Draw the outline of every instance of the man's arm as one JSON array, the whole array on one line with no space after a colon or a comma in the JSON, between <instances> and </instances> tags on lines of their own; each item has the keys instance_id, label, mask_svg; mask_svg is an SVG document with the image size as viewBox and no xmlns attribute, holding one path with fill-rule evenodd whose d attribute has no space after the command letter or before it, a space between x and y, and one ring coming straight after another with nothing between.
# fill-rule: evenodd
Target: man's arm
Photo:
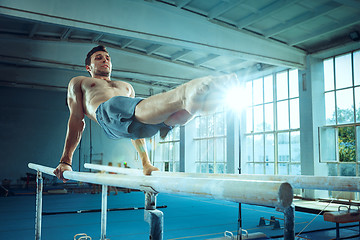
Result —
<instances>
[{"instance_id":1,"label":"man's arm","mask_svg":"<svg viewBox=\"0 0 360 240\"><path fill-rule=\"evenodd\" d=\"M135 140L131 140L139 155L141 159L143 167L143 171L145 175L151 175L151 172L154 171L158 171L159 169L153 166L150 162L150 160L147 152L146 143L145 139L139 139Z\"/></svg>"},{"instance_id":2,"label":"man's arm","mask_svg":"<svg viewBox=\"0 0 360 240\"><path fill-rule=\"evenodd\" d=\"M82 77L76 77L71 80L68 87L68 93L67 97L68 105L70 113L64 147L63 153L58 166L54 171L54 173L60 180L67 181L63 176L63 172L67 170L72 170L71 166L73 154L76 148L80 141L85 126L83 104L83 96L81 88Z\"/></svg>"}]
</instances>

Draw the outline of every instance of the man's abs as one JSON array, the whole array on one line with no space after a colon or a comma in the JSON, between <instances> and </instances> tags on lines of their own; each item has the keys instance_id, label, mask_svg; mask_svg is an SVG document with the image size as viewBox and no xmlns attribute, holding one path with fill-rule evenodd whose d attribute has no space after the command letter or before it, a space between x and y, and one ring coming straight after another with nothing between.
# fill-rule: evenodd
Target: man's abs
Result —
<instances>
[{"instance_id":1,"label":"man's abs","mask_svg":"<svg viewBox=\"0 0 360 240\"><path fill-rule=\"evenodd\" d=\"M96 121L96 116L95 112L99 105L104 102L115 96L124 96L129 97L134 94L132 94L132 87L128 83L117 81L111 81L109 82L105 80L92 78L87 78L82 81L83 103L84 113L90 118Z\"/></svg>"}]
</instances>

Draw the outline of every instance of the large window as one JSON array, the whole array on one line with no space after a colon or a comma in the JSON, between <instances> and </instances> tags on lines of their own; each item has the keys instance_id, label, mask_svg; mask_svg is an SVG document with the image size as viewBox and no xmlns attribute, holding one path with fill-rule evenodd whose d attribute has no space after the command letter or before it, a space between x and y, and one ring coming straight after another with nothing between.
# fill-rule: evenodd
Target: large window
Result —
<instances>
[{"instance_id":1,"label":"large window","mask_svg":"<svg viewBox=\"0 0 360 240\"><path fill-rule=\"evenodd\" d=\"M360 159L359 155L360 151L360 83L360 51L349 53L323 60L324 68L325 110L326 126L320 128L319 132L320 140L320 161L328 163L328 174L331 176L359 176L360 168Z\"/></svg>"},{"instance_id":2,"label":"large window","mask_svg":"<svg viewBox=\"0 0 360 240\"><path fill-rule=\"evenodd\" d=\"M226 125L225 112L220 112L210 115L197 116L194 120L196 124L196 136L194 140L196 144L196 158L195 162L196 166L196 172L201 173L226 173Z\"/></svg>"},{"instance_id":3,"label":"large window","mask_svg":"<svg viewBox=\"0 0 360 240\"><path fill-rule=\"evenodd\" d=\"M156 158L154 165L163 171L175 172L179 172L180 168L179 165L180 151L179 153L180 145L180 127L178 126L173 128L173 130L169 132L165 139L159 141L158 145L155 148L157 153L161 155Z\"/></svg>"},{"instance_id":4,"label":"large window","mask_svg":"<svg viewBox=\"0 0 360 240\"><path fill-rule=\"evenodd\" d=\"M247 164L246 171L248 173L264 174L295 175L301 174L300 161L300 132L299 109L298 70L287 70L246 82L246 90L249 95L249 105L246 110L246 123L245 144L246 160Z\"/></svg>"}]
</instances>

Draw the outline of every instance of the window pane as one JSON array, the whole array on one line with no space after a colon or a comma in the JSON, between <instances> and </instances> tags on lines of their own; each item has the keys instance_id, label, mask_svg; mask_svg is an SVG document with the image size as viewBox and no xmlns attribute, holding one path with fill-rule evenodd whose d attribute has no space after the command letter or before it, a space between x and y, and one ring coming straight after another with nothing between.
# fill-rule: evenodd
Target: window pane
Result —
<instances>
[{"instance_id":1,"label":"window pane","mask_svg":"<svg viewBox=\"0 0 360 240\"><path fill-rule=\"evenodd\" d=\"M225 173L225 164L223 163L217 163L216 166L216 173Z\"/></svg>"},{"instance_id":2,"label":"window pane","mask_svg":"<svg viewBox=\"0 0 360 240\"><path fill-rule=\"evenodd\" d=\"M200 161L201 157L201 151L200 146L201 148L201 143L200 142L202 141L197 141L195 142L196 146L196 161Z\"/></svg>"},{"instance_id":3,"label":"window pane","mask_svg":"<svg viewBox=\"0 0 360 240\"><path fill-rule=\"evenodd\" d=\"M334 79L333 58L328 59L324 60L323 65L324 63L324 83L325 91L334 90Z\"/></svg>"},{"instance_id":4,"label":"window pane","mask_svg":"<svg viewBox=\"0 0 360 240\"><path fill-rule=\"evenodd\" d=\"M284 130L289 129L289 120L288 105L288 101L286 100L287 101L282 101L277 103L277 126L278 130Z\"/></svg>"},{"instance_id":5,"label":"window pane","mask_svg":"<svg viewBox=\"0 0 360 240\"><path fill-rule=\"evenodd\" d=\"M271 75L264 77L264 102L272 102L273 100L273 76Z\"/></svg>"},{"instance_id":6,"label":"window pane","mask_svg":"<svg viewBox=\"0 0 360 240\"><path fill-rule=\"evenodd\" d=\"M219 139L215 139L216 143L215 145L216 147L216 157L215 161L218 162L225 162L225 156L224 158L225 154L224 151L225 139L223 138Z\"/></svg>"},{"instance_id":7,"label":"window pane","mask_svg":"<svg viewBox=\"0 0 360 240\"><path fill-rule=\"evenodd\" d=\"M247 163L246 166L246 173L250 174L254 174L254 163Z\"/></svg>"},{"instance_id":8,"label":"window pane","mask_svg":"<svg viewBox=\"0 0 360 240\"><path fill-rule=\"evenodd\" d=\"M286 163L278 163L278 174L281 175L288 175L288 167L287 169L288 164Z\"/></svg>"},{"instance_id":9,"label":"window pane","mask_svg":"<svg viewBox=\"0 0 360 240\"><path fill-rule=\"evenodd\" d=\"M261 106L255 106L254 109L254 132L260 132L264 131L264 127L263 112L263 105L259 105Z\"/></svg>"},{"instance_id":10,"label":"window pane","mask_svg":"<svg viewBox=\"0 0 360 240\"><path fill-rule=\"evenodd\" d=\"M214 118L213 116L209 116L207 117L208 125L208 131L207 129L208 133L207 131L208 136L214 136Z\"/></svg>"},{"instance_id":11,"label":"window pane","mask_svg":"<svg viewBox=\"0 0 360 240\"><path fill-rule=\"evenodd\" d=\"M325 99L326 123L327 125L331 125L336 124L335 111L335 93L333 92L328 92L330 93L325 93Z\"/></svg>"},{"instance_id":12,"label":"window pane","mask_svg":"<svg viewBox=\"0 0 360 240\"><path fill-rule=\"evenodd\" d=\"M252 88L252 81L248 81L247 83L246 81L246 94L249 98L248 106L249 104L249 106L253 105L253 100L252 102L253 96L252 98L253 94L252 96L253 93Z\"/></svg>"},{"instance_id":13,"label":"window pane","mask_svg":"<svg viewBox=\"0 0 360 240\"><path fill-rule=\"evenodd\" d=\"M354 117L353 96L353 89L348 89L344 90L341 90L336 92L337 112L337 120L338 124L349 123L353 123L354 121Z\"/></svg>"},{"instance_id":14,"label":"window pane","mask_svg":"<svg viewBox=\"0 0 360 240\"><path fill-rule=\"evenodd\" d=\"M356 176L356 164L340 164L340 176Z\"/></svg>"},{"instance_id":15,"label":"window pane","mask_svg":"<svg viewBox=\"0 0 360 240\"><path fill-rule=\"evenodd\" d=\"M252 108L247 108L246 113L246 132L249 133L253 132L253 123L252 118L253 120L252 115Z\"/></svg>"},{"instance_id":16,"label":"window pane","mask_svg":"<svg viewBox=\"0 0 360 240\"><path fill-rule=\"evenodd\" d=\"M253 81L253 92L254 100L253 98L254 105L261 104L263 103L263 79L261 78Z\"/></svg>"},{"instance_id":17,"label":"window pane","mask_svg":"<svg viewBox=\"0 0 360 240\"><path fill-rule=\"evenodd\" d=\"M180 165L178 161L176 163L175 161L175 166L174 171L176 172L180 172Z\"/></svg>"},{"instance_id":18,"label":"window pane","mask_svg":"<svg viewBox=\"0 0 360 240\"><path fill-rule=\"evenodd\" d=\"M166 144L164 144L163 153L163 159L164 161L168 161L169 159L169 149L166 145L165 147Z\"/></svg>"},{"instance_id":19,"label":"window pane","mask_svg":"<svg viewBox=\"0 0 360 240\"><path fill-rule=\"evenodd\" d=\"M290 133L291 139L291 162L300 162L300 132L298 131L294 132L292 132Z\"/></svg>"},{"instance_id":20,"label":"window pane","mask_svg":"<svg viewBox=\"0 0 360 240\"><path fill-rule=\"evenodd\" d=\"M290 100L290 123L291 129L296 129L300 127L299 118L299 98L294 99Z\"/></svg>"},{"instance_id":21,"label":"window pane","mask_svg":"<svg viewBox=\"0 0 360 240\"><path fill-rule=\"evenodd\" d=\"M290 175L301 175L301 165L299 164L291 164L290 167Z\"/></svg>"},{"instance_id":22,"label":"window pane","mask_svg":"<svg viewBox=\"0 0 360 240\"><path fill-rule=\"evenodd\" d=\"M358 126L356 127L356 131L357 141L356 141L357 143L357 162L360 162L360 126Z\"/></svg>"},{"instance_id":23,"label":"window pane","mask_svg":"<svg viewBox=\"0 0 360 240\"><path fill-rule=\"evenodd\" d=\"M289 71L289 88L290 98L298 97L299 95L299 91L298 74L298 70L296 69L294 70Z\"/></svg>"},{"instance_id":24,"label":"window pane","mask_svg":"<svg viewBox=\"0 0 360 240\"><path fill-rule=\"evenodd\" d=\"M353 56L354 68L354 84L356 85L360 85L360 51L356 51L358 52L354 52Z\"/></svg>"},{"instance_id":25,"label":"window pane","mask_svg":"<svg viewBox=\"0 0 360 240\"><path fill-rule=\"evenodd\" d=\"M196 163L196 173L200 173L200 163Z\"/></svg>"},{"instance_id":26,"label":"window pane","mask_svg":"<svg viewBox=\"0 0 360 240\"><path fill-rule=\"evenodd\" d=\"M274 163L265 163L265 174L270 175L275 175L275 169L274 165L275 167Z\"/></svg>"},{"instance_id":27,"label":"window pane","mask_svg":"<svg viewBox=\"0 0 360 240\"><path fill-rule=\"evenodd\" d=\"M355 99L356 115L356 122L358 122L359 124L360 120L360 87L356 87L355 90Z\"/></svg>"},{"instance_id":28,"label":"window pane","mask_svg":"<svg viewBox=\"0 0 360 240\"><path fill-rule=\"evenodd\" d=\"M201 163L201 173L208 173L208 164L206 163Z\"/></svg>"},{"instance_id":29,"label":"window pane","mask_svg":"<svg viewBox=\"0 0 360 240\"><path fill-rule=\"evenodd\" d=\"M278 161L281 162L289 162L289 133L287 132L283 133L278 133L278 154L279 158Z\"/></svg>"},{"instance_id":30,"label":"window pane","mask_svg":"<svg viewBox=\"0 0 360 240\"><path fill-rule=\"evenodd\" d=\"M264 162L264 136L261 134L259 134L254 136L254 161L257 162Z\"/></svg>"},{"instance_id":31,"label":"window pane","mask_svg":"<svg viewBox=\"0 0 360 240\"><path fill-rule=\"evenodd\" d=\"M225 122L224 117L225 119L225 113L218 113L214 115L215 125L215 136L221 136L225 135Z\"/></svg>"},{"instance_id":32,"label":"window pane","mask_svg":"<svg viewBox=\"0 0 360 240\"><path fill-rule=\"evenodd\" d=\"M208 142L208 161L210 162L214 162L214 139L209 139Z\"/></svg>"},{"instance_id":33,"label":"window pane","mask_svg":"<svg viewBox=\"0 0 360 240\"><path fill-rule=\"evenodd\" d=\"M209 163L208 166L208 173L214 173L214 164L213 163Z\"/></svg>"},{"instance_id":34,"label":"window pane","mask_svg":"<svg viewBox=\"0 0 360 240\"><path fill-rule=\"evenodd\" d=\"M336 128L330 127L322 127L319 129L320 141L320 161L323 162L336 162L337 160L336 145L336 138L337 134L336 132Z\"/></svg>"},{"instance_id":35,"label":"window pane","mask_svg":"<svg viewBox=\"0 0 360 240\"><path fill-rule=\"evenodd\" d=\"M174 127L172 131L173 131L173 140L180 140L180 128L181 127L178 126Z\"/></svg>"},{"instance_id":36,"label":"window pane","mask_svg":"<svg viewBox=\"0 0 360 240\"><path fill-rule=\"evenodd\" d=\"M246 136L246 161L251 162L253 162L253 136Z\"/></svg>"},{"instance_id":37,"label":"window pane","mask_svg":"<svg viewBox=\"0 0 360 240\"><path fill-rule=\"evenodd\" d=\"M174 159L175 161L179 161L180 157L180 149L179 151L180 143L178 142L176 142L174 146Z\"/></svg>"},{"instance_id":38,"label":"window pane","mask_svg":"<svg viewBox=\"0 0 360 240\"><path fill-rule=\"evenodd\" d=\"M259 164L255 163L255 164L254 168L255 166L254 173L257 174L264 174L264 164Z\"/></svg>"},{"instance_id":39,"label":"window pane","mask_svg":"<svg viewBox=\"0 0 360 240\"><path fill-rule=\"evenodd\" d=\"M208 157L207 154L208 147L207 144L207 140L201 140L200 142L199 140L201 148L200 149L201 153L200 154L201 158L200 161L203 162L207 162Z\"/></svg>"},{"instance_id":40,"label":"window pane","mask_svg":"<svg viewBox=\"0 0 360 240\"><path fill-rule=\"evenodd\" d=\"M265 109L264 108L265 112L265 131L273 131L274 129L274 124L273 107L273 103L269 103L264 105Z\"/></svg>"},{"instance_id":41,"label":"window pane","mask_svg":"<svg viewBox=\"0 0 360 240\"><path fill-rule=\"evenodd\" d=\"M275 149L274 142L274 134L265 134L265 162L274 162L274 153Z\"/></svg>"},{"instance_id":42,"label":"window pane","mask_svg":"<svg viewBox=\"0 0 360 240\"><path fill-rule=\"evenodd\" d=\"M354 125L349 127L339 127L338 130L338 141L339 157L339 161L342 162L355 162L356 160L356 148L355 133L355 129Z\"/></svg>"},{"instance_id":43,"label":"window pane","mask_svg":"<svg viewBox=\"0 0 360 240\"><path fill-rule=\"evenodd\" d=\"M338 164L327 164L328 168L328 176L338 176Z\"/></svg>"},{"instance_id":44,"label":"window pane","mask_svg":"<svg viewBox=\"0 0 360 240\"><path fill-rule=\"evenodd\" d=\"M174 153L174 143L170 143L166 144L168 145L168 154L169 152L168 159L166 160L173 161Z\"/></svg>"},{"instance_id":45,"label":"window pane","mask_svg":"<svg viewBox=\"0 0 360 240\"><path fill-rule=\"evenodd\" d=\"M352 73L351 58L351 54L347 54L345 55L339 56L335 58L335 67L336 79L336 89L338 89L352 86Z\"/></svg>"},{"instance_id":46,"label":"window pane","mask_svg":"<svg viewBox=\"0 0 360 240\"><path fill-rule=\"evenodd\" d=\"M200 131L200 137L207 137L208 135L207 119L207 116L201 116L203 117L199 117L200 123L199 127Z\"/></svg>"},{"instance_id":47,"label":"window pane","mask_svg":"<svg viewBox=\"0 0 360 240\"><path fill-rule=\"evenodd\" d=\"M287 75L287 71L279 73L276 74L276 80L277 86L276 84L277 90L277 100L281 100L289 98L288 97L288 86Z\"/></svg>"}]
</instances>

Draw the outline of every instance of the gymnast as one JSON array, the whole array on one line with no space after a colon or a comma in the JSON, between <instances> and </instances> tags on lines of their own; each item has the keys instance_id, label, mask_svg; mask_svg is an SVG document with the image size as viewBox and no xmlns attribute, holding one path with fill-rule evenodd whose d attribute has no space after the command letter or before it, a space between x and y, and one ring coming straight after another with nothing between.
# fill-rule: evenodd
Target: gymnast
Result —
<instances>
[{"instance_id":1,"label":"gymnast","mask_svg":"<svg viewBox=\"0 0 360 240\"><path fill-rule=\"evenodd\" d=\"M67 100L70 113L63 153L59 164L53 173L61 180L68 181L63 176L63 171L72 170L71 166L73 154L80 140L85 127L84 115L98 123L110 139L130 138L141 159L143 167L143 172L146 176L158 169L151 164L146 149L145 138L149 138L159 132L164 139L173 126L185 124L193 118L196 113L213 111L219 104L220 89L228 87L230 82L237 82L235 74L213 77L205 77L192 80L169 91L151 96L145 99L135 97L134 88L128 83L120 81L111 81L112 62L107 49L103 46L96 46L88 53L85 62L85 66L91 77L78 76L71 79L68 86Z\"/></svg>"}]
</instances>

